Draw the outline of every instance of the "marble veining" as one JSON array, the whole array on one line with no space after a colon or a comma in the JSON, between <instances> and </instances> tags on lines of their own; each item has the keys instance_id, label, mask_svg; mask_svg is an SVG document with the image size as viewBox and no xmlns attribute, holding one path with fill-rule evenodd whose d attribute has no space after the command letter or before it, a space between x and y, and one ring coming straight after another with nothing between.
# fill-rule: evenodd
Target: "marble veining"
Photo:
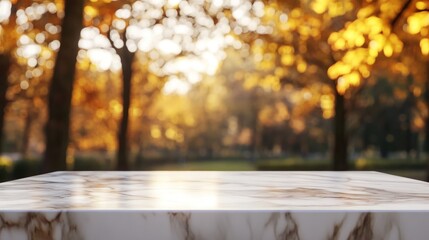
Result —
<instances>
[{"instance_id":1,"label":"marble veining","mask_svg":"<svg viewBox=\"0 0 429 240\"><path fill-rule=\"evenodd\" d=\"M55 172L0 184L0 240L91 240L95 239L112 240L121 239L166 240L425 240L429 239L429 183L373 172Z\"/></svg>"},{"instance_id":2,"label":"marble veining","mask_svg":"<svg viewBox=\"0 0 429 240\"><path fill-rule=\"evenodd\" d=\"M280 210L285 211L308 210L328 210L387 211L391 210L418 211L429 211L429 183L375 172L55 172L0 184L0 211L49 210L155 210L159 211L190 210L235 210L239 211Z\"/></svg>"},{"instance_id":3,"label":"marble veining","mask_svg":"<svg viewBox=\"0 0 429 240\"><path fill-rule=\"evenodd\" d=\"M403 212L399 213L373 212L253 212L246 213L242 212L221 211L217 212L192 211L174 212L154 212L94 211L74 211L70 212L56 211L36 213L10 212L0 214L0 239L39 240L61 239L70 240L97 239L137 239L194 240L212 239L235 240L336 240L427 240L429 232L428 228L429 218L428 214Z\"/></svg>"}]
</instances>

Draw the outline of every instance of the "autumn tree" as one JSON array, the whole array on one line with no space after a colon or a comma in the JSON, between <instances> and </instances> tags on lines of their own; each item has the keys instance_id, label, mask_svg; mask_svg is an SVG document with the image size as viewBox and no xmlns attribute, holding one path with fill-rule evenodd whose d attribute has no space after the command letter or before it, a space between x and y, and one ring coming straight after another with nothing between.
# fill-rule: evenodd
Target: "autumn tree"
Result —
<instances>
[{"instance_id":1,"label":"autumn tree","mask_svg":"<svg viewBox=\"0 0 429 240\"><path fill-rule=\"evenodd\" d=\"M131 101L131 82L133 74L133 65L135 53L135 49L130 48L127 44L128 39L127 32L127 28L125 27L121 32L117 32L116 39L114 34L110 33L109 39L114 39L116 40L111 40L112 46L121 60L122 82L122 116L120 122L118 136L117 164L116 169L119 170L128 170L129 168L128 158L129 148L128 138L129 134L129 117ZM122 46L115 45L115 41L122 41ZM128 19L126 18L118 21L124 21ZM125 23L125 26L129 26L129 23Z\"/></svg>"},{"instance_id":2,"label":"autumn tree","mask_svg":"<svg viewBox=\"0 0 429 240\"><path fill-rule=\"evenodd\" d=\"M6 104L18 101L25 101L29 105L23 135L21 151L23 156L27 154L28 139L32 120L35 114L32 106L40 107L47 92L44 88L47 82L43 79L50 76L50 69L51 57L54 53L58 43L57 36L58 28L56 25L59 19L62 14L62 10L58 10L58 2L41 2L39 3L31 1L3 1L0 3L2 10L2 14L7 14L0 17L1 27L0 33L2 40L1 50L2 68L1 74L2 84L1 88L2 94L0 122L4 122Z\"/></svg>"},{"instance_id":3,"label":"autumn tree","mask_svg":"<svg viewBox=\"0 0 429 240\"><path fill-rule=\"evenodd\" d=\"M66 170L66 165L67 148L69 141L69 135L70 117L71 103L75 73L76 61L78 50L78 43L80 36L80 32L82 28L83 16L84 0L70 1L72 0L65 0L64 5L64 17L62 21L61 34L60 40L61 44L56 59L49 91L48 106L48 120L46 126L46 147L43 164L43 171L47 172L57 170Z\"/></svg>"},{"instance_id":4,"label":"autumn tree","mask_svg":"<svg viewBox=\"0 0 429 240\"><path fill-rule=\"evenodd\" d=\"M135 163L138 165L144 165L145 151L146 147L150 145L151 131L152 121L156 121L158 114L158 112L151 111L152 107L157 103L164 93L162 91L166 81L166 77L161 77L151 72L149 72L147 67L143 67L134 73L136 76L134 84L137 86L144 86L133 89L132 99L137 99L131 107L130 116L131 116L130 137L131 141L130 144L131 152L136 152ZM148 64L148 62L141 62L142 65Z\"/></svg>"},{"instance_id":5,"label":"autumn tree","mask_svg":"<svg viewBox=\"0 0 429 240\"><path fill-rule=\"evenodd\" d=\"M214 3L206 3L195 1L162 1L156 2L134 1L123 3L118 7L114 7L110 14L100 14L103 10L97 7L97 2L91 4L88 8L88 12L92 12L94 23L98 22L97 27L110 41L112 47L121 60L123 81L122 116L118 136L118 149L117 168L123 170L128 169L129 135L128 131L129 111L131 104L131 80L137 67L142 67L141 63L146 57L150 60L147 66L151 72L161 77L175 78L179 77L183 79L191 75L192 81L200 77L198 71L208 71L204 69L191 71L178 67L183 62L190 62L186 59L200 60L204 62L211 61L210 71L214 71L219 60L213 53L214 49L222 50L223 44L219 38L223 38L230 30L228 19L223 11L228 12L232 9L240 7L235 3L222 4ZM209 46L209 42L214 38L217 45ZM132 61L136 62L136 67L132 68Z\"/></svg>"},{"instance_id":6,"label":"autumn tree","mask_svg":"<svg viewBox=\"0 0 429 240\"><path fill-rule=\"evenodd\" d=\"M11 63L11 59L10 58L9 53L4 53L0 55L0 72L2 73L0 76L0 130L0 151L1 151L3 144L3 130L5 115L5 110L7 102L6 96L6 92L8 87L8 78L9 68Z\"/></svg>"},{"instance_id":7,"label":"autumn tree","mask_svg":"<svg viewBox=\"0 0 429 240\"><path fill-rule=\"evenodd\" d=\"M0 155L3 149L3 144L4 134L3 134L5 114L7 102L6 94L9 85L8 81L8 77L10 72L10 68L12 64L12 52L16 45L17 36L14 32L15 30L16 12L18 7L16 4L9 1L2 1L0 4L0 9L4 9L4 16L0 16L0 35L1 39L0 56Z\"/></svg>"},{"instance_id":8,"label":"autumn tree","mask_svg":"<svg viewBox=\"0 0 429 240\"><path fill-rule=\"evenodd\" d=\"M110 71L106 71L99 68L104 66L98 66L94 63L84 54L78 57L78 70L76 77L75 89L73 94L72 105L73 109L72 113L71 136L70 148L75 153L79 153L93 151L100 151L109 155L116 151L117 121L121 114L121 105L119 100L120 84L120 73L118 72L120 65ZM87 29L83 31L83 35L87 36L89 34ZM88 52L92 57L92 51ZM95 48L96 53L100 54Z\"/></svg>"},{"instance_id":9,"label":"autumn tree","mask_svg":"<svg viewBox=\"0 0 429 240\"><path fill-rule=\"evenodd\" d=\"M429 54L429 21L427 20L429 17L429 4L425 1L417 1L407 0L408 5L406 23L406 31L413 37L411 38L404 36L409 43L419 44L421 52L421 58L425 65L421 67L426 69L426 79L424 82L424 88L425 93L423 94L426 107L426 114L424 118L425 126L425 134L424 152L426 153L427 163L427 181L429 181L429 118L429 114L427 114L427 109L429 109L429 61L427 57ZM419 65L415 65L416 68Z\"/></svg>"},{"instance_id":10,"label":"autumn tree","mask_svg":"<svg viewBox=\"0 0 429 240\"><path fill-rule=\"evenodd\" d=\"M273 29L270 34L259 35L260 41L266 42L267 48L272 52L278 52L278 58L281 64L288 69L284 79L313 79L331 88L331 93L324 98L326 103L321 105L325 117L333 117L333 136L334 140L333 153L333 165L335 170L346 170L348 163L347 159L348 137L347 119L349 102L362 87L362 83L369 77L373 66L377 59L398 54L402 49L402 43L392 29L398 23L407 4L397 0L391 4L386 1L371 2L363 1L323 1L316 0L305 2L294 2L268 1L264 11L271 13L265 15L264 22ZM332 100L332 104L327 104L327 100ZM325 108L329 105L333 108Z\"/></svg>"}]
</instances>

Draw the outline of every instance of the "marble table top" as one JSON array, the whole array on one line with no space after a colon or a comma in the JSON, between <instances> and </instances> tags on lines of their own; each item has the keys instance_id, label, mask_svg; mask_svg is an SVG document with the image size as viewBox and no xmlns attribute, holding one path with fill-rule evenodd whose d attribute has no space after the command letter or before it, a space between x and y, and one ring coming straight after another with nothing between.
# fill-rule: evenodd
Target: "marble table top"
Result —
<instances>
[{"instance_id":1,"label":"marble table top","mask_svg":"<svg viewBox=\"0 0 429 240\"><path fill-rule=\"evenodd\" d=\"M210 211L214 210L241 211L349 211L429 211L429 183L376 172L215 172L203 171L185 172L162 171L146 172L89 172L55 172L3 183L0 184L0 211L61 210L73 211L90 210L145 210L156 211L197 210Z\"/></svg>"}]
</instances>

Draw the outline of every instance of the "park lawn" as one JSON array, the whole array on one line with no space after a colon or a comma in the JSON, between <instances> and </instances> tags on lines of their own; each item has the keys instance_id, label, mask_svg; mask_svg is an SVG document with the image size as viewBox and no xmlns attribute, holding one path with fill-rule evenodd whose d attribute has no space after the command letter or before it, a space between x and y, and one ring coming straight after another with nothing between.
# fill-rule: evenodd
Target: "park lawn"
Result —
<instances>
[{"instance_id":1,"label":"park lawn","mask_svg":"<svg viewBox=\"0 0 429 240\"><path fill-rule=\"evenodd\" d=\"M168 164L155 167L152 170L169 171L167 170L178 171L252 171L256 170L255 166L251 163L246 161L203 161L199 162L193 162L177 164Z\"/></svg>"},{"instance_id":2,"label":"park lawn","mask_svg":"<svg viewBox=\"0 0 429 240\"><path fill-rule=\"evenodd\" d=\"M192 162L180 164L169 164L158 166L150 170L169 171L252 171L257 170L255 165L250 162L242 161L204 161L202 162ZM410 169L410 170L400 170L382 170L379 172L415 179L424 181L426 177L426 173L425 170Z\"/></svg>"},{"instance_id":3,"label":"park lawn","mask_svg":"<svg viewBox=\"0 0 429 240\"><path fill-rule=\"evenodd\" d=\"M426 179L426 171L424 170L390 170L386 171L381 171L388 174L390 174L405 177L423 181L427 180Z\"/></svg>"}]
</instances>

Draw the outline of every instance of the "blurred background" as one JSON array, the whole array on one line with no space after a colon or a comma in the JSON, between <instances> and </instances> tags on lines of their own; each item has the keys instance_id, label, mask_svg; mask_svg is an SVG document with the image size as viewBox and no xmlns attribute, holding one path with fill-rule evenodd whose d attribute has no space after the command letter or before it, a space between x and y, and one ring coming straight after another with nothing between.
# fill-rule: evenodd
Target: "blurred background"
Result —
<instances>
[{"instance_id":1,"label":"blurred background","mask_svg":"<svg viewBox=\"0 0 429 240\"><path fill-rule=\"evenodd\" d=\"M55 170L376 170L429 181L429 1L425 0L173 0L35 0L0 0L0 182Z\"/></svg>"}]
</instances>

